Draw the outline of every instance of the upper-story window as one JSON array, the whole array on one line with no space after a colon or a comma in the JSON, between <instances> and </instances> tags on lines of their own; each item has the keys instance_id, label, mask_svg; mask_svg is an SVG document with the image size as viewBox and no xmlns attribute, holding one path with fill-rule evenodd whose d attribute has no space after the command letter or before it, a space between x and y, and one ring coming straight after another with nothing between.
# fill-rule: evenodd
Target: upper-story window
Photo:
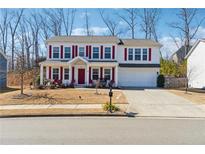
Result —
<instances>
[{"instance_id":1,"label":"upper-story window","mask_svg":"<svg viewBox=\"0 0 205 154\"><path fill-rule=\"evenodd\" d=\"M80 57L84 57L84 47L79 47L79 55Z\"/></svg>"},{"instance_id":2,"label":"upper-story window","mask_svg":"<svg viewBox=\"0 0 205 154\"><path fill-rule=\"evenodd\" d=\"M59 47L53 47L53 58L57 58L58 60L59 56Z\"/></svg>"},{"instance_id":3,"label":"upper-story window","mask_svg":"<svg viewBox=\"0 0 205 154\"><path fill-rule=\"evenodd\" d=\"M109 47L105 47L105 54L104 58L106 59L110 59L111 57L111 48Z\"/></svg>"},{"instance_id":4,"label":"upper-story window","mask_svg":"<svg viewBox=\"0 0 205 154\"><path fill-rule=\"evenodd\" d=\"M128 53L128 60L133 60L133 49L131 48L129 48Z\"/></svg>"},{"instance_id":5,"label":"upper-story window","mask_svg":"<svg viewBox=\"0 0 205 154\"><path fill-rule=\"evenodd\" d=\"M147 61L147 57L148 53L147 55L147 49L145 47L143 50L143 61Z\"/></svg>"},{"instance_id":6,"label":"upper-story window","mask_svg":"<svg viewBox=\"0 0 205 154\"><path fill-rule=\"evenodd\" d=\"M58 80L59 78L59 69L57 68L53 68L53 80Z\"/></svg>"},{"instance_id":7,"label":"upper-story window","mask_svg":"<svg viewBox=\"0 0 205 154\"><path fill-rule=\"evenodd\" d=\"M99 47L93 47L93 59L99 59Z\"/></svg>"},{"instance_id":8,"label":"upper-story window","mask_svg":"<svg viewBox=\"0 0 205 154\"><path fill-rule=\"evenodd\" d=\"M140 48L136 48L135 51L135 60L141 60L141 49Z\"/></svg>"},{"instance_id":9,"label":"upper-story window","mask_svg":"<svg viewBox=\"0 0 205 154\"><path fill-rule=\"evenodd\" d=\"M64 58L68 59L71 58L71 48L69 47L65 47L64 50L65 48L64 53Z\"/></svg>"}]
</instances>

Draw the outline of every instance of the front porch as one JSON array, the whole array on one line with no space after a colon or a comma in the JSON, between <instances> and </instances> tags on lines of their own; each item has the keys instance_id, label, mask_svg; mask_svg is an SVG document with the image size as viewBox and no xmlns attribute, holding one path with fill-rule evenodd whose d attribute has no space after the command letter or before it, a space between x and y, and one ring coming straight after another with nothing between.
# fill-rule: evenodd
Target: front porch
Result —
<instances>
[{"instance_id":1,"label":"front porch","mask_svg":"<svg viewBox=\"0 0 205 154\"><path fill-rule=\"evenodd\" d=\"M45 84L45 80L56 81L54 80L59 80L62 84L67 85L74 84L72 85L79 86L91 86L95 84L99 79L101 80L103 79L107 81L107 84L110 80L111 81L115 84L113 86L117 87L118 83L118 66L117 62L113 61L88 61L88 60L78 56L70 61L54 61L48 60L40 63L40 84L43 85Z\"/></svg>"}]
</instances>

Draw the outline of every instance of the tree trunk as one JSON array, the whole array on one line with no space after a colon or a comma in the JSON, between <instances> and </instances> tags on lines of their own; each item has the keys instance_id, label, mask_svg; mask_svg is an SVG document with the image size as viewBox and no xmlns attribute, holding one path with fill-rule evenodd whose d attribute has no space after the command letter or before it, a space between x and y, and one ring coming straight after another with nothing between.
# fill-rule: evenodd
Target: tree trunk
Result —
<instances>
[{"instance_id":1,"label":"tree trunk","mask_svg":"<svg viewBox=\"0 0 205 154\"><path fill-rule=\"evenodd\" d=\"M12 57L11 62L12 72L14 69L14 37L13 34L11 39L12 39L11 49L12 53Z\"/></svg>"},{"instance_id":2,"label":"tree trunk","mask_svg":"<svg viewBox=\"0 0 205 154\"><path fill-rule=\"evenodd\" d=\"M21 96L23 93L23 86L24 78L23 80L24 73L21 73Z\"/></svg>"}]
</instances>

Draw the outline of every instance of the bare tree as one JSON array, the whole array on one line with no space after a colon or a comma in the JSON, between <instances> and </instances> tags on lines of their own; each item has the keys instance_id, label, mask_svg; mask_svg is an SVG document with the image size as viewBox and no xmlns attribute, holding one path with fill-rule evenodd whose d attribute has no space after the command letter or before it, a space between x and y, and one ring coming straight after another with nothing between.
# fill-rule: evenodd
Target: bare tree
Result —
<instances>
[{"instance_id":1,"label":"bare tree","mask_svg":"<svg viewBox=\"0 0 205 154\"><path fill-rule=\"evenodd\" d=\"M72 10L68 9L63 9L62 18L64 29L67 36L71 35L73 30L74 21L75 19L76 9L70 9Z\"/></svg>"},{"instance_id":2,"label":"bare tree","mask_svg":"<svg viewBox=\"0 0 205 154\"><path fill-rule=\"evenodd\" d=\"M107 27L109 29L111 37L112 36L116 36L120 34L121 32L121 30L119 30L119 22L116 18L118 17L112 18L110 16L106 16L104 10L100 9L99 8L99 13L104 23Z\"/></svg>"},{"instance_id":3,"label":"bare tree","mask_svg":"<svg viewBox=\"0 0 205 154\"><path fill-rule=\"evenodd\" d=\"M92 35L92 30L91 32L90 26L89 15L87 11L87 10L86 8L85 15L85 25L86 35L88 36Z\"/></svg>"},{"instance_id":4,"label":"bare tree","mask_svg":"<svg viewBox=\"0 0 205 154\"><path fill-rule=\"evenodd\" d=\"M43 10L45 14L48 19L48 26L49 24L48 28L52 33L55 36L60 36L62 32L62 28L63 16L63 9L45 9Z\"/></svg>"},{"instance_id":5,"label":"bare tree","mask_svg":"<svg viewBox=\"0 0 205 154\"><path fill-rule=\"evenodd\" d=\"M196 20L196 17L198 13L198 10L196 9L191 9L184 8L180 9L178 14L177 15L179 19L179 22L174 22L170 24L171 27L178 30L180 36L182 36L181 39L181 43L182 41L185 48L186 55L191 47L191 42L193 38L194 38L205 18L205 17L201 18L197 24L194 24Z\"/></svg>"},{"instance_id":6,"label":"bare tree","mask_svg":"<svg viewBox=\"0 0 205 154\"><path fill-rule=\"evenodd\" d=\"M158 38L156 28L157 28L157 24L159 17L159 9L143 9L143 10L140 15L141 21L141 29L145 34L145 39L153 39L158 42Z\"/></svg>"},{"instance_id":7,"label":"bare tree","mask_svg":"<svg viewBox=\"0 0 205 154\"><path fill-rule=\"evenodd\" d=\"M119 17L128 25L129 29L131 32L131 38L134 39L136 34L137 17L138 11L138 10L134 8L130 8L128 9L124 9L125 14L119 14Z\"/></svg>"},{"instance_id":8,"label":"bare tree","mask_svg":"<svg viewBox=\"0 0 205 154\"><path fill-rule=\"evenodd\" d=\"M9 19L10 21L8 14L8 10L6 9L2 9L1 12L2 21L0 23L0 37L2 49L5 54L6 54L7 45L8 41L8 33Z\"/></svg>"},{"instance_id":9,"label":"bare tree","mask_svg":"<svg viewBox=\"0 0 205 154\"><path fill-rule=\"evenodd\" d=\"M12 59L11 60L12 70L14 70L14 58L15 42L15 37L17 28L20 22L21 18L23 14L24 9L20 9L20 10L13 12L12 20L9 22L10 31L11 35L11 47L12 57L11 55Z\"/></svg>"}]
</instances>

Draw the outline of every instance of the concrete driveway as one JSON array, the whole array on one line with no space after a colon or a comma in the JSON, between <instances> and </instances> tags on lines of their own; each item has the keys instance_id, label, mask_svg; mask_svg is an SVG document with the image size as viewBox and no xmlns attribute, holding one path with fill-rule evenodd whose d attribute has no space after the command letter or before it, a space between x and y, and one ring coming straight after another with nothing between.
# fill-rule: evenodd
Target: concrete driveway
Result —
<instances>
[{"instance_id":1,"label":"concrete driveway","mask_svg":"<svg viewBox=\"0 0 205 154\"><path fill-rule=\"evenodd\" d=\"M126 96L129 103L129 106L127 112L132 112L137 113L137 116L156 116L175 117L205 117L205 105L202 105L194 103L186 99L171 93L165 90L157 89L141 89L137 90L132 89L128 90L123 90L123 91Z\"/></svg>"}]
</instances>

